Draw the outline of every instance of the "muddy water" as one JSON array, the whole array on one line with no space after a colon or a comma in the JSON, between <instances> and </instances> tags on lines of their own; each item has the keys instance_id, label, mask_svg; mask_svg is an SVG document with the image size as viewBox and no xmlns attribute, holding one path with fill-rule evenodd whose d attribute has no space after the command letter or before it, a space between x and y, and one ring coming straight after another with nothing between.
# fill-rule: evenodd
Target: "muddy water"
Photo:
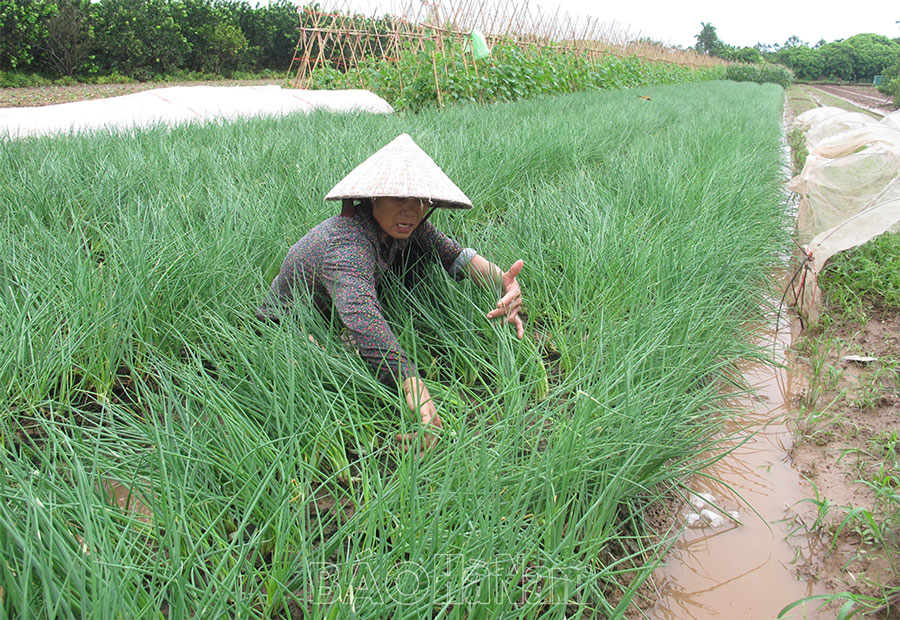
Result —
<instances>
[{"instance_id":1,"label":"muddy water","mask_svg":"<svg viewBox=\"0 0 900 620\"><path fill-rule=\"evenodd\" d=\"M649 617L658 620L700 620L708 618L735 620L755 620L776 618L780 610L792 602L821 592L814 584L797 579L796 569L822 550L822 542L797 530L796 516L811 524L816 510L810 503L796 504L813 492L804 486L800 475L789 463L787 453L791 446L791 433L785 421L795 395L801 390L800 379L788 370L755 365L742 368L742 373L755 390L755 395L735 399L734 404L743 412L731 430L746 437L747 432L756 432L753 437L706 471L710 477L720 479L724 484L700 476L689 483L692 490L714 500L714 507L695 497L693 506L686 506L679 518L685 524L694 521L674 546L664 566L655 575L660 591L659 603L649 612ZM761 337L774 351L776 359L785 363L785 351L791 344L791 327L785 324L776 332L772 326ZM815 602L789 611L785 618L815 618ZM724 515L728 512L736 514L739 524Z\"/></svg>"}]
</instances>

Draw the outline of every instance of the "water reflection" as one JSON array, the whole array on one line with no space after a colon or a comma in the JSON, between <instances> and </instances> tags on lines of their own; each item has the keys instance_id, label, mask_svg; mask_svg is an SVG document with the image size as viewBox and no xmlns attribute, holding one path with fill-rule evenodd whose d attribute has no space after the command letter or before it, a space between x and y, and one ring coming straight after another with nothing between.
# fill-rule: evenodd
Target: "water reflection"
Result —
<instances>
[{"instance_id":1,"label":"water reflection","mask_svg":"<svg viewBox=\"0 0 900 620\"><path fill-rule=\"evenodd\" d=\"M789 462L788 453L792 445L791 433L785 424L794 396L803 387L799 376L791 373L786 352L792 341L792 329L784 325L777 331L772 325L759 331L762 343L773 348L775 359L783 368L751 363L739 369L746 380L756 394L731 398L730 405L740 412L725 431L732 452L708 468L689 484L694 493L711 493L719 510L740 510L740 526L729 521L719 528L686 529L655 576L660 587L660 601L649 612L649 617L659 620L699 620L710 618L735 620L775 618L780 610L793 601L821 592L815 584L798 580L795 569L798 563L812 558L822 551L821 541L795 526L798 519L809 519L814 508L799 501L813 494ZM811 617L812 606L807 610L797 607L788 618Z\"/></svg>"}]
</instances>

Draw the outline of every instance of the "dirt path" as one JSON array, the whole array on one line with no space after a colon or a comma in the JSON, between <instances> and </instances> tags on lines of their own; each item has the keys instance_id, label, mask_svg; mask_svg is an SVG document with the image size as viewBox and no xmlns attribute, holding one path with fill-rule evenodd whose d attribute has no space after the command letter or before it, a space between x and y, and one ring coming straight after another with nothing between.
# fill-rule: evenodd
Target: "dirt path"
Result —
<instances>
[{"instance_id":1,"label":"dirt path","mask_svg":"<svg viewBox=\"0 0 900 620\"><path fill-rule=\"evenodd\" d=\"M78 101L121 96L146 90L179 86L196 86L200 85L217 86L233 86L278 85L283 84L283 80L260 79L258 80L233 80L182 82L154 82L118 84L60 86L56 85L35 87L13 88L0 88L0 108L43 106Z\"/></svg>"},{"instance_id":2,"label":"dirt path","mask_svg":"<svg viewBox=\"0 0 900 620\"><path fill-rule=\"evenodd\" d=\"M872 86L844 85L822 85L809 85L809 88L815 89L841 99L856 106L884 116L894 111L893 98L885 95Z\"/></svg>"},{"instance_id":3,"label":"dirt path","mask_svg":"<svg viewBox=\"0 0 900 620\"><path fill-rule=\"evenodd\" d=\"M799 575L819 581L829 593L848 592L864 597L878 597L885 587L900 588L900 557L896 556L900 534L889 521L900 480L900 438L898 434L900 405L898 363L900 356L900 313L883 311L869 307L870 318L865 322L843 317L816 332L808 333L797 350L797 364L807 372L808 388L797 397L796 434L800 437L789 454L794 465L813 486L814 493L809 502L817 508L816 519L796 523L798 530L817 532L827 544L821 556L797 566ZM900 611L895 608L892 616L886 613L875 617L900 617ZM854 361L852 356L871 361Z\"/></svg>"}]
</instances>

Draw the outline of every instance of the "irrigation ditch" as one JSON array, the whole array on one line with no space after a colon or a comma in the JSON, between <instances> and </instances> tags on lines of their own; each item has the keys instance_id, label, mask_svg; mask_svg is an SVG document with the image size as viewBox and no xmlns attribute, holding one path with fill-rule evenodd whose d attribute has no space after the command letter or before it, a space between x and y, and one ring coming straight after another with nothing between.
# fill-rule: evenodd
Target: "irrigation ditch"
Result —
<instances>
[{"instance_id":1,"label":"irrigation ditch","mask_svg":"<svg viewBox=\"0 0 900 620\"><path fill-rule=\"evenodd\" d=\"M792 348L800 341L800 322L785 315L778 326L773 319L758 327L749 326L772 356L774 364L749 363L740 365L740 372L753 392L734 395L731 406L741 413L724 432L721 447L729 451L687 484L693 494L677 503L673 511L684 529L661 568L654 574L656 602L648 609L648 617L663 620L698 620L708 618L774 618L791 602L826 593L815 579L797 577L797 566L814 563L823 557L826 544L816 532L798 531L794 524L815 519L815 509L804 502L811 491L789 459L794 437L792 419L796 414L796 400L806 387L805 375L793 360ZM785 618L815 617L813 604L807 604Z\"/></svg>"},{"instance_id":2,"label":"irrigation ditch","mask_svg":"<svg viewBox=\"0 0 900 620\"><path fill-rule=\"evenodd\" d=\"M754 388L754 396L736 400L735 406L744 412L740 437L748 438L693 482L696 497L678 501L675 520L687 526L655 577L655 585L645 599L658 601L648 608L649 617L670 620L728 617L743 618L803 618L865 616L894 617L898 597L897 542L890 529L897 519L897 496L888 489L898 463L894 454L898 381L890 376L897 363L892 345L900 338L900 323L882 296L885 281L852 294L860 305L847 306L840 281L829 275L823 282L830 300L825 325L803 330L797 316L784 311L785 324L754 330L772 350L777 366L743 365L741 372ZM891 240L864 253L867 267L892 261ZM854 102L871 111L872 94L840 91L848 110ZM785 125L807 107L795 93L786 100ZM836 272L846 274L861 265L841 259ZM880 101L882 114L891 109L890 102ZM660 527L671 526L672 518L663 518ZM785 288L787 278L777 278Z\"/></svg>"}]
</instances>

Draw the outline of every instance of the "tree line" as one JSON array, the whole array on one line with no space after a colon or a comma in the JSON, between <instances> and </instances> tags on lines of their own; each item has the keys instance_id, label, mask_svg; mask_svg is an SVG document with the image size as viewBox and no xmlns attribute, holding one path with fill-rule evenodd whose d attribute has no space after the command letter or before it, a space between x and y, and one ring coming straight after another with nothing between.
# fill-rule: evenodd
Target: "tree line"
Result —
<instances>
[{"instance_id":1,"label":"tree line","mask_svg":"<svg viewBox=\"0 0 900 620\"><path fill-rule=\"evenodd\" d=\"M274 0L268 5L252 6L244 0L25 0L0 0L0 72L38 74L51 79L66 78L85 80L106 76L145 80L164 75L192 72L230 76L237 71L285 71L291 62L302 19L309 21L319 5L311 4L300 10L289 0ZM731 61L753 64L774 63L790 68L798 80L838 79L848 81L871 81L875 75L886 75L886 81L900 83L900 40L879 35L861 34L829 43L820 40L813 47L793 36L783 44L739 48L720 41L713 24L703 23L694 50ZM337 40L324 50L324 57L339 64L343 45ZM363 30L383 31L378 20L354 15Z\"/></svg>"},{"instance_id":2,"label":"tree line","mask_svg":"<svg viewBox=\"0 0 900 620\"><path fill-rule=\"evenodd\" d=\"M286 0L274 0L266 6L253 6L242 0L51 0L0 0L0 71L35 73L51 78L68 77L83 79L93 76L116 75L141 80L151 79L156 76L187 71L228 75L235 71L287 70L297 41L300 22L296 5Z\"/></svg>"},{"instance_id":3,"label":"tree line","mask_svg":"<svg viewBox=\"0 0 900 620\"><path fill-rule=\"evenodd\" d=\"M876 75L883 75L893 69L896 74L900 62L900 37L892 39L884 35L870 34L858 34L845 39L827 43L823 39L811 46L794 35L782 45L776 44L772 45L759 43L753 47L738 48L727 44L719 39L714 26L708 23L701 23L702 29L695 37L697 41L695 48L699 52L729 60L750 63L756 63L765 61L784 65L791 69L798 80L808 81L821 80L841 80L851 82L871 82Z\"/></svg>"}]
</instances>

